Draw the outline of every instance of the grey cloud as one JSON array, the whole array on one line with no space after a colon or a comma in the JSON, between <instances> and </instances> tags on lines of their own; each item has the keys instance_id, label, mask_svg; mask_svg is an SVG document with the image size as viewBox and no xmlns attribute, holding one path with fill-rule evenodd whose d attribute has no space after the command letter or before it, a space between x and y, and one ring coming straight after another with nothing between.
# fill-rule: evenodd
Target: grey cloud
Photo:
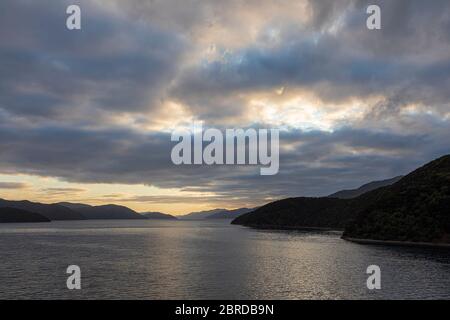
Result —
<instances>
[{"instance_id":1,"label":"grey cloud","mask_svg":"<svg viewBox=\"0 0 450 320\"><path fill-rule=\"evenodd\" d=\"M145 112L160 108L160 102L164 97L164 88L174 75L184 44L182 39L175 34L171 34L161 30L156 26L141 23L109 14L89 1L77 1L82 7L82 31L68 31L65 26L65 8L73 1L6 1L0 3L0 30L2 39L9 39L0 43L0 58L3 62L0 66L0 107L11 114L38 120L56 119L62 121L76 115L90 121L95 113L136 112Z\"/></svg>"},{"instance_id":2,"label":"grey cloud","mask_svg":"<svg viewBox=\"0 0 450 320\"><path fill-rule=\"evenodd\" d=\"M0 189L23 189L28 187L29 186L25 183L17 182L0 182Z\"/></svg>"},{"instance_id":3,"label":"grey cloud","mask_svg":"<svg viewBox=\"0 0 450 320\"><path fill-rule=\"evenodd\" d=\"M425 2L421 1L376 1L382 8L382 31L371 31L366 28L366 7L372 1L314 1L310 3L313 13L312 30L288 24L281 28L281 43L274 47L258 42L230 53L223 59L193 66L180 76L172 90L174 96L185 102L194 112L206 119L224 117L224 108L218 108L217 101L226 101L228 96L237 96L254 91L262 91L282 86L307 89L317 94L318 98L328 102L345 101L354 97L364 98L371 95L381 95L387 98L386 106L393 106L399 110L408 103L421 103L434 110L443 111L441 106L448 109L450 80L450 42L448 38L448 26L450 22L450 4L446 1ZM339 15L344 16L341 28L334 32L323 32L323 26L334 23ZM238 108L227 108L228 112L235 112L238 116L242 111Z\"/></svg>"}]
</instances>

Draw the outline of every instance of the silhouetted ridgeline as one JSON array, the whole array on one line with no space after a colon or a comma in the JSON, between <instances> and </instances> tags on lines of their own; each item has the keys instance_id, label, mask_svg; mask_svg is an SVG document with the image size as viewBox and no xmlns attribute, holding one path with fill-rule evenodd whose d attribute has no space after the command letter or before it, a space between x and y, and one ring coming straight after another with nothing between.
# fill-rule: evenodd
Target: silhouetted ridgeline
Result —
<instances>
[{"instance_id":1,"label":"silhouetted ridgeline","mask_svg":"<svg viewBox=\"0 0 450 320\"><path fill-rule=\"evenodd\" d=\"M350 217L351 211L345 209L348 205L346 200L331 198L309 198L302 197L298 198L290 198L273 202L241 216L232 221L233 224L237 224L254 227L263 228L322 228L343 229Z\"/></svg>"},{"instance_id":2,"label":"silhouetted ridgeline","mask_svg":"<svg viewBox=\"0 0 450 320\"><path fill-rule=\"evenodd\" d=\"M32 213L36 213L44 217L48 220L56 221L61 220L84 220L107 219L146 219L148 218L126 207L114 205L92 206L84 204L70 203L65 202L56 204L45 204L26 201L11 201L0 199L0 208L13 208L23 210ZM12 211L8 218L12 220L13 213ZM19 223L22 216L18 216L17 219ZM0 215L3 213L0 210Z\"/></svg>"},{"instance_id":3,"label":"silhouetted ridgeline","mask_svg":"<svg viewBox=\"0 0 450 320\"><path fill-rule=\"evenodd\" d=\"M4 207L20 209L30 212L37 213L49 220L138 220L178 220L178 218L171 215L158 212L151 212L139 213L131 209L124 206L110 204L110 205L93 206L85 204L79 203L62 202L54 204L45 204L26 201L11 201L0 199L0 208ZM207 211L191 213L180 218L185 219L232 219L253 209L242 208L233 210L217 209ZM17 217L19 223L22 217ZM8 220L12 219L12 216L9 216Z\"/></svg>"},{"instance_id":4,"label":"silhouetted ridgeline","mask_svg":"<svg viewBox=\"0 0 450 320\"><path fill-rule=\"evenodd\" d=\"M356 189L347 190L343 190L332 194L327 197L329 197L333 198L348 199L355 198L363 194L381 187L388 186L393 184L400 180L404 176L398 176L391 179L384 180L378 181L374 181L366 184Z\"/></svg>"},{"instance_id":5,"label":"silhouetted ridgeline","mask_svg":"<svg viewBox=\"0 0 450 320\"><path fill-rule=\"evenodd\" d=\"M252 211L256 209L245 208L241 208L239 209L229 210L225 210L217 212L214 213L206 217L206 219L234 219L244 214Z\"/></svg>"},{"instance_id":6,"label":"silhouetted ridgeline","mask_svg":"<svg viewBox=\"0 0 450 320\"><path fill-rule=\"evenodd\" d=\"M64 206L57 204L44 204L27 201L11 201L0 199L0 208L4 208L6 207L19 209L40 214L50 220L84 220L86 219L82 214Z\"/></svg>"},{"instance_id":7,"label":"silhouetted ridgeline","mask_svg":"<svg viewBox=\"0 0 450 320\"><path fill-rule=\"evenodd\" d=\"M277 201L266 205L252 212L235 219L232 223L246 226L266 228L327 228L340 229L345 228L344 237L380 240L423 242L450 242L449 236L450 232L450 156L447 155L432 162L404 177L392 185L379 188L363 194L356 198L352 199L318 198L293 198Z\"/></svg>"},{"instance_id":8,"label":"silhouetted ridgeline","mask_svg":"<svg viewBox=\"0 0 450 320\"><path fill-rule=\"evenodd\" d=\"M147 218L131 209L124 206L112 205L90 206L88 205L72 204L72 209L78 212L83 215L86 219L93 220L120 220L127 219L125 220L134 219L145 219ZM69 206L70 204L65 203L64 206Z\"/></svg>"},{"instance_id":9,"label":"silhouetted ridgeline","mask_svg":"<svg viewBox=\"0 0 450 320\"><path fill-rule=\"evenodd\" d=\"M345 198L341 199L336 197L320 197L316 198L308 197L289 198L270 203L251 212L243 215L242 215L231 223L259 228L292 229L310 228L343 230L351 219L355 218L358 212L364 208L370 196L366 195L359 200L349 200L350 194L362 189L370 190L380 183L386 184L393 179L381 181L367 184L358 189L341 191L334 194Z\"/></svg>"},{"instance_id":10,"label":"silhouetted ridgeline","mask_svg":"<svg viewBox=\"0 0 450 320\"><path fill-rule=\"evenodd\" d=\"M216 209L204 211L196 212L192 212L185 215L179 216L180 219L185 220L201 220L206 219L211 220L230 219L234 219L244 214L255 210L255 208L241 208L235 209L230 210L226 209Z\"/></svg>"},{"instance_id":11,"label":"silhouetted ridgeline","mask_svg":"<svg viewBox=\"0 0 450 320\"><path fill-rule=\"evenodd\" d=\"M144 212L146 213L141 213L145 218L155 220L179 220L176 217L168 214L166 214L159 212Z\"/></svg>"},{"instance_id":12,"label":"silhouetted ridgeline","mask_svg":"<svg viewBox=\"0 0 450 320\"><path fill-rule=\"evenodd\" d=\"M210 216L214 214L226 211L226 209L212 209L214 210L209 210L196 212L192 212L185 215L179 216L179 219L186 220L200 220L205 219Z\"/></svg>"},{"instance_id":13,"label":"silhouetted ridgeline","mask_svg":"<svg viewBox=\"0 0 450 320\"><path fill-rule=\"evenodd\" d=\"M0 209L0 223L17 223L40 222L50 222L50 220L43 216L37 213L27 211L15 208L4 207Z\"/></svg>"}]
</instances>

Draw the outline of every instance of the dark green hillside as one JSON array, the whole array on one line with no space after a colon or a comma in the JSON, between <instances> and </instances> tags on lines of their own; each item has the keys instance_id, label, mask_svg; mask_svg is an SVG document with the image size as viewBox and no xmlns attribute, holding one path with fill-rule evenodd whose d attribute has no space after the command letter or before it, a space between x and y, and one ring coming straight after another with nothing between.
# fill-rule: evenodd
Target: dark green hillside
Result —
<instances>
[{"instance_id":1,"label":"dark green hillside","mask_svg":"<svg viewBox=\"0 0 450 320\"><path fill-rule=\"evenodd\" d=\"M405 177L390 187L384 188L373 194L369 193L372 198L369 205L357 215L353 221L349 224L343 237L383 240L423 242L450 242L450 156L444 156L418 169Z\"/></svg>"}]
</instances>

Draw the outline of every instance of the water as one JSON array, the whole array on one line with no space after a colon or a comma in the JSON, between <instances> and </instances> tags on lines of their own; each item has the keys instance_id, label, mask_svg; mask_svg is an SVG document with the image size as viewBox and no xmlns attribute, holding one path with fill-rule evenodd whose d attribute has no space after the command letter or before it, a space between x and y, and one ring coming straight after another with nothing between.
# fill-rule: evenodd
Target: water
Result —
<instances>
[{"instance_id":1,"label":"water","mask_svg":"<svg viewBox=\"0 0 450 320\"><path fill-rule=\"evenodd\" d=\"M77 222L54 222L47 224L22 224L0 225L0 299L253 299L450 299L450 250L359 245L341 240L338 232L260 231L232 225L228 222L186 221L81 221ZM66 267L73 264L80 265L82 272L82 291L69 291L66 287ZM378 291L369 291L366 286L366 267L372 264L380 265L382 274L382 289Z\"/></svg>"}]
</instances>

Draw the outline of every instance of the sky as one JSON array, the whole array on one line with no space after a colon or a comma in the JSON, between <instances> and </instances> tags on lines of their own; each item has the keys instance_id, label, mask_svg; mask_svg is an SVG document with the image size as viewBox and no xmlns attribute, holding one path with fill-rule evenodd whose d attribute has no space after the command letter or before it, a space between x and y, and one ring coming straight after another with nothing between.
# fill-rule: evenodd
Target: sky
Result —
<instances>
[{"instance_id":1,"label":"sky","mask_svg":"<svg viewBox=\"0 0 450 320\"><path fill-rule=\"evenodd\" d=\"M209 0L92 0L88 1L2 0L0 4L0 198L15 200L25 199L47 203L63 201L80 202L96 205L111 203L125 205L138 211L158 211L175 214L215 208L233 208L258 206L277 199L296 196L323 196L345 188L353 188L370 181L384 179L407 173L431 160L450 152L450 2L446 0L371 1L347 0ZM280 170L276 176L261 176L255 166L176 166L171 161L171 133L199 121L210 128L280 128ZM71 3L81 6L82 30L70 32L66 27L66 9ZM381 7L381 30L368 30L366 9L371 3Z\"/></svg>"}]
</instances>

